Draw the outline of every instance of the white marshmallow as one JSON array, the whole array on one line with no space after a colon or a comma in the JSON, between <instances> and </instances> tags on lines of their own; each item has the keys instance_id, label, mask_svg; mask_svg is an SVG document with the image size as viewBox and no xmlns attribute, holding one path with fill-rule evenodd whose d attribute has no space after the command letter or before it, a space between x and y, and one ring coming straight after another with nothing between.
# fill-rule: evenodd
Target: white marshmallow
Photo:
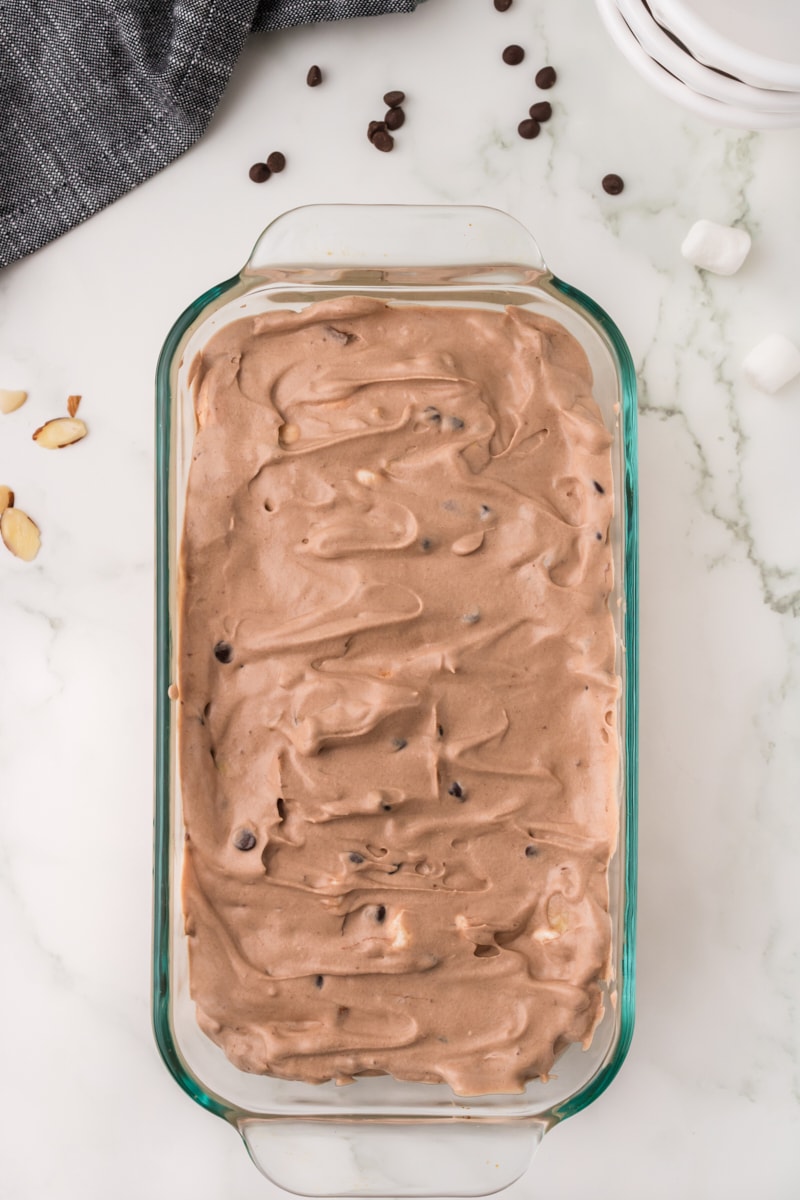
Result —
<instances>
[{"instance_id":1,"label":"white marshmallow","mask_svg":"<svg viewBox=\"0 0 800 1200\"><path fill-rule=\"evenodd\" d=\"M681 247L682 256L696 266L721 275L732 275L741 267L751 247L751 237L744 229L724 226L709 220L702 219L697 221L690 229Z\"/></svg>"},{"instance_id":2,"label":"white marshmallow","mask_svg":"<svg viewBox=\"0 0 800 1200\"><path fill-rule=\"evenodd\" d=\"M742 364L743 371L748 380L760 390L771 394L776 392L800 373L800 349L782 334L774 333L767 336L748 353Z\"/></svg>"}]
</instances>

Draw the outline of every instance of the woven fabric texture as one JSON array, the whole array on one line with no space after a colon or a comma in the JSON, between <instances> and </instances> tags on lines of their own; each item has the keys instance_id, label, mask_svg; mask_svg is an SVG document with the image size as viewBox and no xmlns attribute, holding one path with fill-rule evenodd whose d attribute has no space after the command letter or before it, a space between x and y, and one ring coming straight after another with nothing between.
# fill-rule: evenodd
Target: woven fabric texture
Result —
<instances>
[{"instance_id":1,"label":"woven fabric texture","mask_svg":"<svg viewBox=\"0 0 800 1200\"><path fill-rule=\"evenodd\" d=\"M222 95L249 32L267 32L307 23L414 10L419 0L223 0L39 0L0 0L0 267L22 257L69 230L169 164L201 136Z\"/></svg>"}]
</instances>

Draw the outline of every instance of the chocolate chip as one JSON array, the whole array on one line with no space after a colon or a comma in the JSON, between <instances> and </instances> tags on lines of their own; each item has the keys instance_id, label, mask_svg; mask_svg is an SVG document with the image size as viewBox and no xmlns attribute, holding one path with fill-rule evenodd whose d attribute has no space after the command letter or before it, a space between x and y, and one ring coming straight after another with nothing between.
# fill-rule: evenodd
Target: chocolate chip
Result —
<instances>
[{"instance_id":1,"label":"chocolate chip","mask_svg":"<svg viewBox=\"0 0 800 1200\"><path fill-rule=\"evenodd\" d=\"M602 186L605 192L611 195L618 195L624 190L624 182L619 175L612 173L606 175L602 180Z\"/></svg>"},{"instance_id":2,"label":"chocolate chip","mask_svg":"<svg viewBox=\"0 0 800 1200\"><path fill-rule=\"evenodd\" d=\"M405 114L402 108L398 107L388 109L384 119L387 130L395 131L401 127L405 121Z\"/></svg>"},{"instance_id":3,"label":"chocolate chip","mask_svg":"<svg viewBox=\"0 0 800 1200\"><path fill-rule=\"evenodd\" d=\"M448 787L448 794L458 799L464 798L464 792L462 787L459 782L455 781Z\"/></svg>"},{"instance_id":4,"label":"chocolate chip","mask_svg":"<svg viewBox=\"0 0 800 1200\"><path fill-rule=\"evenodd\" d=\"M467 624L474 624L480 622L480 612L476 610L472 612L467 613L462 616L462 621Z\"/></svg>"},{"instance_id":5,"label":"chocolate chip","mask_svg":"<svg viewBox=\"0 0 800 1200\"><path fill-rule=\"evenodd\" d=\"M535 102L530 108L529 113L530 117L541 123L550 119L552 115L552 107L549 101Z\"/></svg>"},{"instance_id":6,"label":"chocolate chip","mask_svg":"<svg viewBox=\"0 0 800 1200\"><path fill-rule=\"evenodd\" d=\"M485 504L480 504L480 516L482 520L486 520L491 513L491 507Z\"/></svg>"},{"instance_id":7,"label":"chocolate chip","mask_svg":"<svg viewBox=\"0 0 800 1200\"><path fill-rule=\"evenodd\" d=\"M367 133L368 138L371 142L376 132L386 130L386 125L384 121L378 121L374 120L369 122Z\"/></svg>"},{"instance_id":8,"label":"chocolate chip","mask_svg":"<svg viewBox=\"0 0 800 1200\"><path fill-rule=\"evenodd\" d=\"M400 737L396 737L392 739L392 744L395 751L399 751L405 748L408 744L406 739Z\"/></svg>"},{"instance_id":9,"label":"chocolate chip","mask_svg":"<svg viewBox=\"0 0 800 1200\"><path fill-rule=\"evenodd\" d=\"M499 12L506 12L511 6L513 0L494 0L494 5L495 9Z\"/></svg>"},{"instance_id":10,"label":"chocolate chip","mask_svg":"<svg viewBox=\"0 0 800 1200\"><path fill-rule=\"evenodd\" d=\"M526 118L518 124L518 133L523 139L530 140L538 137L540 130L539 122L531 118Z\"/></svg>"},{"instance_id":11,"label":"chocolate chip","mask_svg":"<svg viewBox=\"0 0 800 1200\"><path fill-rule=\"evenodd\" d=\"M324 983L324 979L323 975L317 975L315 978L315 985L318 989L322 988Z\"/></svg>"},{"instance_id":12,"label":"chocolate chip","mask_svg":"<svg viewBox=\"0 0 800 1200\"><path fill-rule=\"evenodd\" d=\"M437 408L433 406L428 406L423 410L423 414L429 421L436 422L441 421L441 414Z\"/></svg>"},{"instance_id":13,"label":"chocolate chip","mask_svg":"<svg viewBox=\"0 0 800 1200\"><path fill-rule=\"evenodd\" d=\"M306 80L308 87L316 87L321 83L323 78L322 73L318 65L312 65L307 74Z\"/></svg>"},{"instance_id":14,"label":"chocolate chip","mask_svg":"<svg viewBox=\"0 0 800 1200\"><path fill-rule=\"evenodd\" d=\"M325 331L332 340L342 345L348 345L357 339L358 335L342 330L330 325L325 327Z\"/></svg>"},{"instance_id":15,"label":"chocolate chip","mask_svg":"<svg viewBox=\"0 0 800 1200\"><path fill-rule=\"evenodd\" d=\"M598 541L602 541L603 536L601 532L597 531L595 536Z\"/></svg>"},{"instance_id":16,"label":"chocolate chip","mask_svg":"<svg viewBox=\"0 0 800 1200\"><path fill-rule=\"evenodd\" d=\"M428 553L431 549L433 544L430 538L424 537L420 542L420 548L423 552Z\"/></svg>"},{"instance_id":17,"label":"chocolate chip","mask_svg":"<svg viewBox=\"0 0 800 1200\"><path fill-rule=\"evenodd\" d=\"M381 905L376 908L375 915L375 920L379 923L383 923L386 917L386 907L383 905Z\"/></svg>"},{"instance_id":18,"label":"chocolate chip","mask_svg":"<svg viewBox=\"0 0 800 1200\"><path fill-rule=\"evenodd\" d=\"M272 172L267 163L257 162L250 167L249 172L249 177L253 182L262 183L269 179Z\"/></svg>"},{"instance_id":19,"label":"chocolate chip","mask_svg":"<svg viewBox=\"0 0 800 1200\"><path fill-rule=\"evenodd\" d=\"M555 70L552 66L545 66L538 71L535 76L535 83L541 89L546 90L552 88L557 80L557 74Z\"/></svg>"},{"instance_id":20,"label":"chocolate chip","mask_svg":"<svg viewBox=\"0 0 800 1200\"><path fill-rule=\"evenodd\" d=\"M257 839L254 833L246 828L237 832L234 838L234 844L237 849L241 851L251 851L256 845Z\"/></svg>"},{"instance_id":21,"label":"chocolate chip","mask_svg":"<svg viewBox=\"0 0 800 1200\"><path fill-rule=\"evenodd\" d=\"M525 51L521 46L514 44L506 46L502 53L502 58L505 63L509 65L517 65L521 63L525 56Z\"/></svg>"},{"instance_id":22,"label":"chocolate chip","mask_svg":"<svg viewBox=\"0 0 800 1200\"><path fill-rule=\"evenodd\" d=\"M383 95L383 102L390 108L397 108L404 102L406 97L404 92L399 90L392 90Z\"/></svg>"},{"instance_id":23,"label":"chocolate chip","mask_svg":"<svg viewBox=\"0 0 800 1200\"><path fill-rule=\"evenodd\" d=\"M385 802L381 804L382 810L386 812L391 812L392 808L391 804Z\"/></svg>"},{"instance_id":24,"label":"chocolate chip","mask_svg":"<svg viewBox=\"0 0 800 1200\"><path fill-rule=\"evenodd\" d=\"M449 418L448 423L450 428L456 431L460 430L464 428L464 422L461 418L453 416Z\"/></svg>"},{"instance_id":25,"label":"chocolate chip","mask_svg":"<svg viewBox=\"0 0 800 1200\"><path fill-rule=\"evenodd\" d=\"M273 151L268 157L266 161L267 166L271 172L276 173L283 171L286 165L286 159L284 154L279 151Z\"/></svg>"},{"instance_id":26,"label":"chocolate chip","mask_svg":"<svg viewBox=\"0 0 800 1200\"><path fill-rule=\"evenodd\" d=\"M525 848L525 855L530 858L537 856L539 852L537 846L530 844Z\"/></svg>"},{"instance_id":27,"label":"chocolate chip","mask_svg":"<svg viewBox=\"0 0 800 1200\"><path fill-rule=\"evenodd\" d=\"M351 863L358 865L364 862L364 856L356 852L351 852L349 855L349 859Z\"/></svg>"},{"instance_id":28,"label":"chocolate chip","mask_svg":"<svg viewBox=\"0 0 800 1200\"><path fill-rule=\"evenodd\" d=\"M376 149L382 152L389 152L393 150L394 144L394 140L390 133L385 130L378 130L373 136L371 140Z\"/></svg>"},{"instance_id":29,"label":"chocolate chip","mask_svg":"<svg viewBox=\"0 0 800 1200\"><path fill-rule=\"evenodd\" d=\"M437 734L439 739L443 739L444 735L444 730L442 725L438 723L437 728Z\"/></svg>"},{"instance_id":30,"label":"chocolate chip","mask_svg":"<svg viewBox=\"0 0 800 1200\"><path fill-rule=\"evenodd\" d=\"M214 655L219 662L225 664L229 664L233 659L233 647L227 641L222 640L214 645Z\"/></svg>"},{"instance_id":31,"label":"chocolate chip","mask_svg":"<svg viewBox=\"0 0 800 1200\"><path fill-rule=\"evenodd\" d=\"M596 491L600 494L605 494L605 490L603 486L597 481L593 479L593 485Z\"/></svg>"}]
</instances>

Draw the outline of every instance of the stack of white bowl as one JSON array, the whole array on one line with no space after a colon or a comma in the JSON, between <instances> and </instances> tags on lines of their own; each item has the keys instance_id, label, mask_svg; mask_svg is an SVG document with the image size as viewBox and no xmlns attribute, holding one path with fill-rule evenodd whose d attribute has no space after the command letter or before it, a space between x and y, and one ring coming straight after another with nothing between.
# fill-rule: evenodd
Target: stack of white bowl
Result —
<instances>
[{"instance_id":1,"label":"stack of white bowl","mask_svg":"<svg viewBox=\"0 0 800 1200\"><path fill-rule=\"evenodd\" d=\"M595 0L606 29L627 59L655 88L692 111L718 125L751 130L768 130L800 126L800 0Z\"/></svg>"}]
</instances>

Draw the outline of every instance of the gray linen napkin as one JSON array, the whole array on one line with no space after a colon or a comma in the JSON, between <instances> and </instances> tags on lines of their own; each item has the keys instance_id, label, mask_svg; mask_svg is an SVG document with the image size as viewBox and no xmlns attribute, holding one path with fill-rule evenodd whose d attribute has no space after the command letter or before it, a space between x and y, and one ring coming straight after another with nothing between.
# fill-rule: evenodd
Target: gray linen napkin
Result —
<instances>
[{"instance_id":1,"label":"gray linen napkin","mask_svg":"<svg viewBox=\"0 0 800 1200\"><path fill-rule=\"evenodd\" d=\"M417 0L224 0L0 0L0 268L45 245L166 166L200 137L220 99L248 34L334 19L414 10Z\"/></svg>"}]
</instances>

